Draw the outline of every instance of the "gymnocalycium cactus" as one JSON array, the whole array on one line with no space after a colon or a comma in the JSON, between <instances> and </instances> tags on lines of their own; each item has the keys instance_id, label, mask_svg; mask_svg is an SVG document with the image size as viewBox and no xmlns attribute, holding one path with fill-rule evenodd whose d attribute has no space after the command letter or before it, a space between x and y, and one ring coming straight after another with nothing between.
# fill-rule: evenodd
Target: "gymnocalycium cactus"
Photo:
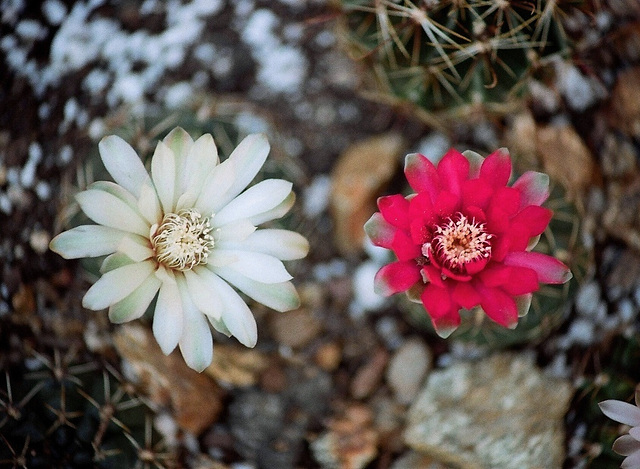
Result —
<instances>
[{"instance_id":1,"label":"gymnocalycium cactus","mask_svg":"<svg viewBox=\"0 0 640 469\"><path fill-rule=\"evenodd\" d=\"M559 19L561 0L539 0L532 2L516 0L342 0L346 40L355 57L368 59L381 91L396 100L413 103L428 114L461 109L481 103L489 111L505 110L511 98L519 95L526 84L526 79L544 58L566 50L567 41Z\"/></svg>"}]
</instances>

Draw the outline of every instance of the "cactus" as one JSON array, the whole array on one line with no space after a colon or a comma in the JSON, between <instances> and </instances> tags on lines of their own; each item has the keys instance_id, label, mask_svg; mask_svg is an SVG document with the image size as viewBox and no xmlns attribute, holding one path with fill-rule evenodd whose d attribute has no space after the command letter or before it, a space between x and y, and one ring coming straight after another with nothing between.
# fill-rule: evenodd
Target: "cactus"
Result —
<instances>
[{"instance_id":1,"label":"cactus","mask_svg":"<svg viewBox=\"0 0 640 469\"><path fill-rule=\"evenodd\" d=\"M540 290L534 293L528 314L520 318L517 326L514 330L506 329L490 320L479 306L470 311L461 311L462 323L454 333L450 336L450 340L459 340L493 348L503 348L522 343L538 343L559 327L568 315L571 305L568 300L573 297L591 262L590 256L587 250L579 241L579 217L574 206L566 199L564 191L559 185L552 189L550 198L545 205L554 211L554 216L534 250L555 256L571 267L574 278L563 285L541 285ZM433 326L422 305L405 300L399 305L406 313L411 323L422 329L433 331Z\"/></svg>"},{"instance_id":2,"label":"cactus","mask_svg":"<svg viewBox=\"0 0 640 469\"><path fill-rule=\"evenodd\" d=\"M379 90L387 100L413 103L419 111L418 115L432 122L446 114L457 115L470 107L480 106L490 112L505 112L525 88L527 79L547 57L567 51L567 39L559 19L562 0L539 0L532 2L512 0L342 0L342 36L355 59L364 58L373 70Z\"/></svg>"},{"instance_id":3,"label":"cactus","mask_svg":"<svg viewBox=\"0 0 640 469\"><path fill-rule=\"evenodd\" d=\"M44 366L40 370L29 373L16 369L5 372L4 382L0 384L0 465L6 464L15 467L97 467L104 468L133 467L137 465L164 467L159 462L170 463L170 455L159 453L162 448L152 448L149 444L152 428L148 419L145 426L145 417L150 411L139 398L132 394L132 389L109 364L103 365L94 360L82 365L74 365L70 363L76 353L72 351L63 356L56 350L51 358L35 352L35 358ZM137 441L145 441L143 447Z\"/></svg>"}]
</instances>

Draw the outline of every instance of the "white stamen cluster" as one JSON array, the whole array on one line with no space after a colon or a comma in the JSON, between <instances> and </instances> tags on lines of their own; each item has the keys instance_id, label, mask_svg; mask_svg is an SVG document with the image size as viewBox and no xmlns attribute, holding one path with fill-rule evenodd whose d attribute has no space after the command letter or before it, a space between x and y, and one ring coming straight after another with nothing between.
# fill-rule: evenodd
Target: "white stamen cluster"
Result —
<instances>
[{"instance_id":1,"label":"white stamen cluster","mask_svg":"<svg viewBox=\"0 0 640 469\"><path fill-rule=\"evenodd\" d=\"M454 271L465 271L465 265L491 256L491 241L492 235L486 232L485 223L477 223L474 218L470 220L464 215L459 212L455 218L451 218L443 225L437 226L429 247L444 267Z\"/></svg>"},{"instance_id":2,"label":"white stamen cluster","mask_svg":"<svg viewBox=\"0 0 640 469\"><path fill-rule=\"evenodd\" d=\"M214 243L211 233L210 218L204 217L194 209L185 209L174 213L169 213L165 215L161 223L151 238L152 247L155 253L156 260L168 268L181 271L187 271L200 264L205 264L210 251L213 247Z\"/></svg>"}]
</instances>

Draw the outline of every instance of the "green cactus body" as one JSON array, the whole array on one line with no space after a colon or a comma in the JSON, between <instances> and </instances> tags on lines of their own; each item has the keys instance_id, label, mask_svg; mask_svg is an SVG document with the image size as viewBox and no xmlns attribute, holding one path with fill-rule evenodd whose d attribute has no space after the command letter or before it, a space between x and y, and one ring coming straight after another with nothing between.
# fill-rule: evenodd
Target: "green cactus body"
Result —
<instances>
[{"instance_id":1,"label":"green cactus body","mask_svg":"<svg viewBox=\"0 0 640 469\"><path fill-rule=\"evenodd\" d=\"M477 106L496 112L510 108L510 104L525 88L526 80L544 58L566 50L566 39L558 17L561 0L540 0L533 2L513 0L369 0L342 0L344 35L348 46L356 58L366 59L373 70L379 89L394 100L413 103L420 109L429 113L454 112Z\"/></svg>"}]
</instances>

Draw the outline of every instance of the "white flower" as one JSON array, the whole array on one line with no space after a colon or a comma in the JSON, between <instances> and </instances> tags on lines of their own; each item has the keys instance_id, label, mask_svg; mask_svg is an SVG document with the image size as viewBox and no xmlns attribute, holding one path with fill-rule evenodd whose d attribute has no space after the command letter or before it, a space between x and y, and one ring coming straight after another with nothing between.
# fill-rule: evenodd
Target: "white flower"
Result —
<instances>
[{"instance_id":1,"label":"white flower","mask_svg":"<svg viewBox=\"0 0 640 469\"><path fill-rule=\"evenodd\" d=\"M622 463L621 468L625 469L640 468L640 388L636 388L635 397L636 406L622 401L614 400L606 400L599 403L601 411L608 417L615 421L632 427L628 433L617 438L613 445L613 450L620 455L626 456Z\"/></svg>"},{"instance_id":2,"label":"white flower","mask_svg":"<svg viewBox=\"0 0 640 469\"><path fill-rule=\"evenodd\" d=\"M178 345L187 364L200 372L211 363L213 350L212 335L206 320L217 330L229 336L234 335L244 346L253 347L257 340L256 322L248 306L231 285L258 302L279 311L287 311L299 307L299 298L282 261L303 258L310 248L304 237L292 231L277 229L255 229L262 223L282 217L292 206L295 198L291 183L280 179L264 180L243 191L260 170L269 152L269 143L263 134L254 134L246 137L225 161L220 163L213 138L207 133L195 141L181 128L176 128L158 144L152 158L150 176L133 148L117 136L107 136L98 144L102 161L115 182L98 181L75 197L86 215L98 225L79 226L60 234L51 241L50 248L65 258L93 257L107 255L101 267L102 276L87 292L83 299L83 306L92 310L109 309L109 319L116 324L140 318L157 294L153 322L153 332L163 352L168 355Z\"/></svg>"}]
</instances>

